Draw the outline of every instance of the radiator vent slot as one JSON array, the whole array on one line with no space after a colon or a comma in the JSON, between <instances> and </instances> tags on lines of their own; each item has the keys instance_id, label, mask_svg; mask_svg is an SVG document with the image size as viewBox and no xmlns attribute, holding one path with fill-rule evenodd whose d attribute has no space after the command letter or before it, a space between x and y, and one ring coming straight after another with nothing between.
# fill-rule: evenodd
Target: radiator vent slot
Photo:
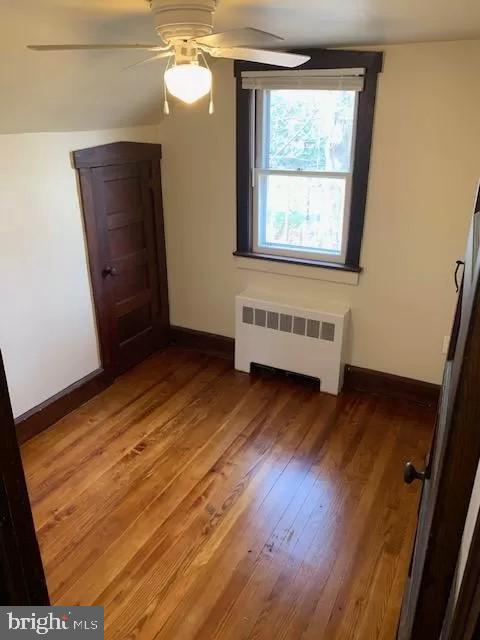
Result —
<instances>
[{"instance_id":1,"label":"radiator vent slot","mask_svg":"<svg viewBox=\"0 0 480 640\"><path fill-rule=\"evenodd\" d=\"M306 323L306 318L294 316L293 327L293 333L295 334L304 336L305 335Z\"/></svg>"},{"instance_id":2,"label":"radiator vent slot","mask_svg":"<svg viewBox=\"0 0 480 640\"><path fill-rule=\"evenodd\" d=\"M244 323L249 324L253 324L254 316L254 309L251 307L243 306L243 314L242 318Z\"/></svg>"},{"instance_id":3,"label":"radiator vent slot","mask_svg":"<svg viewBox=\"0 0 480 640\"><path fill-rule=\"evenodd\" d=\"M328 322L324 322L299 316L294 316L247 306L242 306L242 319L243 323L265 328L291 333L300 336L305 336L332 342L335 340L335 324Z\"/></svg>"},{"instance_id":4,"label":"radiator vent slot","mask_svg":"<svg viewBox=\"0 0 480 640\"><path fill-rule=\"evenodd\" d=\"M321 321L308 319L307 322L307 331L306 335L309 337L315 338L319 338L320 334L320 322Z\"/></svg>"},{"instance_id":5,"label":"radiator vent slot","mask_svg":"<svg viewBox=\"0 0 480 640\"><path fill-rule=\"evenodd\" d=\"M292 329L292 316L284 314L280 314L280 331L291 333Z\"/></svg>"},{"instance_id":6,"label":"radiator vent slot","mask_svg":"<svg viewBox=\"0 0 480 640\"><path fill-rule=\"evenodd\" d=\"M255 309L255 324L256 326L265 327L266 325L266 311L262 309Z\"/></svg>"},{"instance_id":7,"label":"radiator vent slot","mask_svg":"<svg viewBox=\"0 0 480 640\"><path fill-rule=\"evenodd\" d=\"M279 326L279 314L275 312L269 311L267 313L267 328L278 330Z\"/></svg>"},{"instance_id":8,"label":"radiator vent slot","mask_svg":"<svg viewBox=\"0 0 480 640\"><path fill-rule=\"evenodd\" d=\"M332 323L326 322L322 322L321 334L321 338L322 340L326 340L332 342L335 340L335 325Z\"/></svg>"}]
</instances>

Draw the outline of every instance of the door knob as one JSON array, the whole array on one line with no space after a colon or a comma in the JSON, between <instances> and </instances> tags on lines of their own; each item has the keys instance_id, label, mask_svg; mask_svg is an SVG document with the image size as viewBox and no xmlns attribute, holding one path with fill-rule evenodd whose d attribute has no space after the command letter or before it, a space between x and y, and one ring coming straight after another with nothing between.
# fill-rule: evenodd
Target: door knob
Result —
<instances>
[{"instance_id":1,"label":"door knob","mask_svg":"<svg viewBox=\"0 0 480 640\"><path fill-rule=\"evenodd\" d=\"M105 279L108 276L116 276L118 273L118 271L116 267L110 266L105 268L102 271L102 275Z\"/></svg>"},{"instance_id":2,"label":"door knob","mask_svg":"<svg viewBox=\"0 0 480 640\"><path fill-rule=\"evenodd\" d=\"M418 480L425 481L427 476L425 471L417 471L413 463L409 461L405 464L404 471L404 480L406 484L411 484L413 481Z\"/></svg>"}]
</instances>

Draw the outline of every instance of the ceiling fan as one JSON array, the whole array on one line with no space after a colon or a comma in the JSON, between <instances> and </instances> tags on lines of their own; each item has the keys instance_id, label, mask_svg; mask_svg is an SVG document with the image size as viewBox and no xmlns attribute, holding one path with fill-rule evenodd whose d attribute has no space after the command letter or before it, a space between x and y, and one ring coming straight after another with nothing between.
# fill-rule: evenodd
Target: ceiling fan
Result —
<instances>
[{"instance_id":1,"label":"ceiling fan","mask_svg":"<svg viewBox=\"0 0 480 640\"><path fill-rule=\"evenodd\" d=\"M212 75L208 65L205 53L215 58L224 58L249 61L289 68L296 67L308 61L311 57L263 48L277 44L283 38L254 28L241 28L219 33L213 33L213 15L217 4L216 0L146 0L150 6L154 19L155 28L162 41L160 45L152 44L71 44L49 45L29 45L30 49L42 51L138 49L151 51L154 55L148 59L135 63L132 67L168 58L164 79L165 91L185 102L191 104L212 91ZM165 92L164 110L168 115L169 109ZM213 114L213 102L211 97L209 111Z\"/></svg>"}]
</instances>

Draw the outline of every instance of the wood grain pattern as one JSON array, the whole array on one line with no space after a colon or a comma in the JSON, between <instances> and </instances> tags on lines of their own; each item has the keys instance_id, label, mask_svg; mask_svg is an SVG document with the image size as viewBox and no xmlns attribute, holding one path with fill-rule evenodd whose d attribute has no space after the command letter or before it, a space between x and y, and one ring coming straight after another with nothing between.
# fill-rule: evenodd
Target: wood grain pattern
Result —
<instances>
[{"instance_id":1,"label":"wood grain pattern","mask_svg":"<svg viewBox=\"0 0 480 640\"><path fill-rule=\"evenodd\" d=\"M173 346L140 364L87 404L23 446L23 458L52 602L63 604L103 604L106 609L106 639L191 640L311 640L326 639L393 640L415 527L419 487L402 485L403 462L408 459L421 463L428 449L433 421L432 409L354 391L335 397L321 394L295 381L236 373L228 361Z\"/></svg>"}]
</instances>

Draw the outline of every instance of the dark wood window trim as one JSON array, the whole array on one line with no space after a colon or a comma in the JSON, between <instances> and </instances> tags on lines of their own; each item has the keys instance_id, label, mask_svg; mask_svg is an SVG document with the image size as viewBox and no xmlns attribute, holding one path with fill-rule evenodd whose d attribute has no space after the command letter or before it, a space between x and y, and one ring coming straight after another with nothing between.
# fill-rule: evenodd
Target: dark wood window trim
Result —
<instances>
[{"instance_id":1,"label":"dark wood window trim","mask_svg":"<svg viewBox=\"0 0 480 640\"><path fill-rule=\"evenodd\" d=\"M383 59L383 52L316 49L308 49L294 52L310 55L311 59L300 68L305 69L365 68L364 88L359 97L352 186L350 225L345 264L261 254L253 251L251 173L252 146L251 127L254 92L241 87L241 72L246 71L278 70L278 67L254 63L236 61L234 66L236 82L237 190L237 248L233 255L243 257L265 259L273 261L357 272L361 271L360 258L367 193L377 80L378 73L382 71Z\"/></svg>"},{"instance_id":2,"label":"dark wood window trim","mask_svg":"<svg viewBox=\"0 0 480 640\"><path fill-rule=\"evenodd\" d=\"M232 253L238 257L258 259L270 261L281 264L293 264L303 266L309 266L319 268L324 268L339 271L345 271L358 273L362 271L361 267L350 265L332 262L279 255L267 254L252 251L246 252L237 250Z\"/></svg>"}]
</instances>

